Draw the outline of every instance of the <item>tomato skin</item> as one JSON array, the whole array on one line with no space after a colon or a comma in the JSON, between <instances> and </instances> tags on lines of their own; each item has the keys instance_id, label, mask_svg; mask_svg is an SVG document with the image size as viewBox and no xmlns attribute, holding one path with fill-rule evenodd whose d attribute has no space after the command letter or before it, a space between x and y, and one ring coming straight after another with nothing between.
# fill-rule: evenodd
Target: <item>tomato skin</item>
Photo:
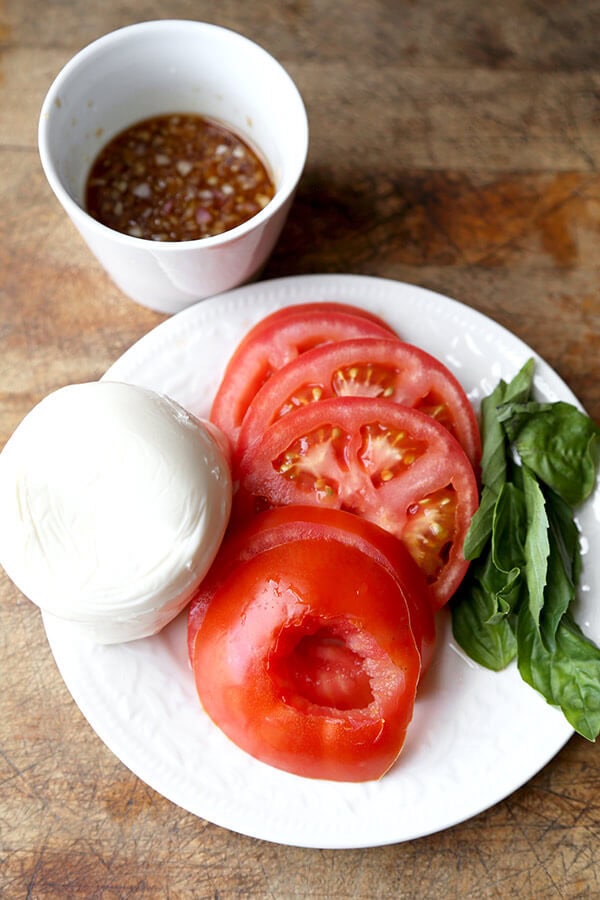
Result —
<instances>
[{"instance_id":1,"label":"tomato skin","mask_svg":"<svg viewBox=\"0 0 600 900\"><path fill-rule=\"evenodd\" d=\"M468 564L462 553L464 538L479 501L477 480L466 454L446 429L427 415L387 400L345 397L320 401L289 413L269 427L262 437L248 448L239 463L239 489L234 500L234 514L239 520L261 507L304 504L347 510L370 520L402 540L428 575L435 607L439 608L448 601L466 574ZM422 559L417 558L423 535L418 534L412 542L414 523L421 527L422 513L428 502L432 504L431 528L426 532L433 546L430 553L426 544ZM436 539L440 529L435 513L438 497L440 509L452 499L451 532ZM378 455L387 454L391 459L383 472L377 468ZM399 438L398 448L391 438ZM371 459L368 449L374 447Z\"/></svg>"},{"instance_id":2,"label":"tomato skin","mask_svg":"<svg viewBox=\"0 0 600 900\"><path fill-rule=\"evenodd\" d=\"M236 451L237 458L276 420L298 406L338 396L383 396L399 404L420 409L440 420L460 443L477 473L481 456L481 441L477 418L462 386L446 366L437 359L419 348L401 341L382 338L366 338L339 341L313 348L282 367L261 387L250 404L239 433Z\"/></svg>"},{"instance_id":3,"label":"tomato skin","mask_svg":"<svg viewBox=\"0 0 600 900\"><path fill-rule=\"evenodd\" d=\"M369 320L383 328L390 333L395 334L394 330L380 316L354 304L332 301L311 301L282 307L262 318L261 323L270 326L279 322L290 315L294 316L298 313L304 315L318 313L341 313L353 315Z\"/></svg>"},{"instance_id":4,"label":"tomato skin","mask_svg":"<svg viewBox=\"0 0 600 900\"><path fill-rule=\"evenodd\" d=\"M353 337L389 337L394 334L391 328L376 316L349 305L324 302L285 307L264 318L248 331L231 356L213 401L209 419L226 434L234 450L240 427L247 409L255 394L274 372L290 361L310 349L321 344Z\"/></svg>"},{"instance_id":5,"label":"tomato skin","mask_svg":"<svg viewBox=\"0 0 600 900\"><path fill-rule=\"evenodd\" d=\"M312 778L357 782L380 778L398 758L412 714L421 664L407 610L395 581L384 568L356 548L333 541L325 554L318 552L320 541L303 540L273 547L237 566L220 586L206 612L194 645L193 667L198 696L208 715L238 746L261 761L294 774ZM344 650L345 658L336 658L348 681L347 697L338 706L339 694L337 687L327 702L331 671L320 682L319 663L332 637ZM307 671L314 686L307 692L304 682Z\"/></svg>"},{"instance_id":6,"label":"tomato skin","mask_svg":"<svg viewBox=\"0 0 600 900\"><path fill-rule=\"evenodd\" d=\"M211 569L188 607L188 653L191 661L193 657L195 639L209 605L220 586L236 566L273 547L299 540L317 540L323 542L316 553L324 554L332 541L354 547L382 566L396 580L408 607L416 645L421 657L422 674L428 669L433 655L436 637L432 597L427 582L401 541L373 523L345 511L311 506L284 506L260 512L239 529L228 534Z\"/></svg>"}]
</instances>

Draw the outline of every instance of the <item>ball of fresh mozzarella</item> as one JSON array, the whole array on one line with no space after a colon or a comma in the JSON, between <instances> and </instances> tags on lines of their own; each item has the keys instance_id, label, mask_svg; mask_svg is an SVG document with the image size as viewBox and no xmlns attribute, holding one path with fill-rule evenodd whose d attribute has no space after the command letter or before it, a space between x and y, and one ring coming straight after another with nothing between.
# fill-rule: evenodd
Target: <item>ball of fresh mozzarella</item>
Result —
<instances>
[{"instance_id":1,"label":"ball of fresh mozzarella","mask_svg":"<svg viewBox=\"0 0 600 900\"><path fill-rule=\"evenodd\" d=\"M122 383L104 381L66 386L47 396L25 417L0 453L0 563L19 589L44 612L76 624L80 633L99 643L117 643L156 634L183 609L213 561L225 531L231 508L232 478L221 440L213 427L196 419L173 401L147 389Z\"/></svg>"}]
</instances>

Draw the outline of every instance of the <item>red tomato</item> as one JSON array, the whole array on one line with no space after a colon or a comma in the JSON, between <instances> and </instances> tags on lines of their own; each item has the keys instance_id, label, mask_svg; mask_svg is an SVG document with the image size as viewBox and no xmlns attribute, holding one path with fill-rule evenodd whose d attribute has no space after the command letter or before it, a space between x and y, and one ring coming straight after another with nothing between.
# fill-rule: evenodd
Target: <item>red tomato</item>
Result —
<instances>
[{"instance_id":1,"label":"red tomato","mask_svg":"<svg viewBox=\"0 0 600 900\"><path fill-rule=\"evenodd\" d=\"M344 509L368 519L401 539L430 582L435 607L441 607L455 591L469 567L461 551L465 536L478 503L478 486L471 464L461 447L443 426L422 412L395 404L391 400L344 397L320 401L292 411L269 427L260 441L249 447L239 463L239 489L234 501L235 515L240 518L263 507L296 504L305 504Z\"/></svg>"},{"instance_id":2,"label":"red tomato","mask_svg":"<svg viewBox=\"0 0 600 900\"><path fill-rule=\"evenodd\" d=\"M394 332L376 316L345 304L323 302L297 305L281 309L261 320L248 332L231 357L213 402L210 418L227 436L235 449L239 429L250 402L263 383L279 368L306 351L321 344L354 337L389 337Z\"/></svg>"},{"instance_id":3,"label":"red tomato","mask_svg":"<svg viewBox=\"0 0 600 900\"><path fill-rule=\"evenodd\" d=\"M199 698L207 714L239 747L263 762L301 776L355 782L379 778L391 767L400 752L413 711L421 664L404 598L395 579L379 564L354 547L335 541L324 547L322 540L303 540L275 546L236 566L218 589L207 610L194 644L193 669Z\"/></svg>"},{"instance_id":4,"label":"red tomato","mask_svg":"<svg viewBox=\"0 0 600 900\"><path fill-rule=\"evenodd\" d=\"M333 301L314 301L281 307L261 320L265 324L271 325L290 315L295 315L300 311L303 315L317 313L345 313L359 316L378 324L388 332L395 333L391 327L378 315L356 305Z\"/></svg>"},{"instance_id":5,"label":"red tomato","mask_svg":"<svg viewBox=\"0 0 600 900\"><path fill-rule=\"evenodd\" d=\"M428 668L433 654L435 639L435 628L430 591L424 577L401 542L392 535L367 520L340 510L306 506L286 506L264 511L251 518L245 526L227 536L212 567L189 606L188 613L188 653L192 661L195 639L209 605L220 586L236 566L273 547L299 540L321 540L323 554L332 542L339 542L356 548L384 567L397 583L407 603L416 644L421 655L422 673Z\"/></svg>"},{"instance_id":6,"label":"red tomato","mask_svg":"<svg viewBox=\"0 0 600 900\"><path fill-rule=\"evenodd\" d=\"M341 341L317 347L303 354L280 369L262 386L249 406L238 437L237 454L241 455L274 421L293 410L313 402L337 396L384 397L399 404L416 408L436 419L450 431L466 452L474 468L478 469L481 453L481 440L476 416L463 388L446 366L425 351L399 340L367 338Z\"/></svg>"}]
</instances>

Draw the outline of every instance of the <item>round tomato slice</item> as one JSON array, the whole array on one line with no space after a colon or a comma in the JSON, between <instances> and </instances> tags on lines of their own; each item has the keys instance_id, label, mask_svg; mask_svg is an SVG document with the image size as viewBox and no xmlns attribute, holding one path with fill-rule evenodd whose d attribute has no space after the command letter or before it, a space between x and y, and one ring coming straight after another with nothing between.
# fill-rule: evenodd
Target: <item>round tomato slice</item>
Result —
<instances>
[{"instance_id":1,"label":"round tomato slice","mask_svg":"<svg viewBox=\"0 0 600 900\"><path fill-rule=\"evenodd\" d=\"M280 369L261 387L248 408L238 438L237 455L257 440L272 423L294 409L325 399L338 396L352 396L390 399L399 404L416 408L436 419L458 440L477 472L481 455L481 440L476 416L464 390L456 378L444 364L421 349L398 340L368 338L341 341L317 347L303 354Z\"/></svg>"},{"instance_id":2,"label":"round tomato slice","mask_svg":"<svg viewBox=\"0 0 600 900\"><path fill-rule=\"evenodd\" d=\"M401 751L412 715L420 669L420 660L403 595L392 575L355 547L332 541L324 554L321 540L301 540L273 547L236 566L217 590L200 627L194 644L193 669L198 695L207 714L234 743L262 762L304 777L356 782L380 778L393 764Z\"/></svg>"},{"instance_id":3,"label":"round tomato slice","mask_svg":"<svg viewBox=\"0 0 600 900\"><path fill-rule=\"evenodd\" d=\"M402 543L392 535L367 520L341 510L306 506L286 506L263 511L252 518L244 526L229 534L220 549L216 559L188 607L188 653L192 661L195 639L209 605L220 586L236 566L273 547L299 540L311 539L320 542L316 552L325 555L332 541L354 547L385 568L398 584L407 604L417 648L420 652L422 673L426 671L432 659L435 641L435 627L430 590L423 575Z\"/></svg>"},{"instance_id":4,"label":"round tomato slice","mask_svg":"<svg viewBox=\"0 0 600 900\"><path fill-rule=\"evenodd\" d=\"M210 418L226 435L235 449L238 433L247 409L256 392L276 370L308 350L325 343L356 337L390 337L394 332L378 317L348 305L323 302L292 306L281 309L259 321L246 335L234 352L226 368L212 405Z\"/></svg>"},{"instance_id":5,"label":"round tomato slice","mask_svg":"<svg viewBox=\"0 0 600 900\"><path fill-rule=\"evenodd\" d=\"M261 508L293 504L306 504L342 509L366 518L400 538L428 580L436 608L446 603L459 585L469 566L461 550L472 517L478 505L478 485L470 461L454 437L429 415L387 400L346 397L325 400L302 407L277 420L242 456L239 466L239 488L234 501L234 515L240 519Z\"/></svg>"}]
</instances>

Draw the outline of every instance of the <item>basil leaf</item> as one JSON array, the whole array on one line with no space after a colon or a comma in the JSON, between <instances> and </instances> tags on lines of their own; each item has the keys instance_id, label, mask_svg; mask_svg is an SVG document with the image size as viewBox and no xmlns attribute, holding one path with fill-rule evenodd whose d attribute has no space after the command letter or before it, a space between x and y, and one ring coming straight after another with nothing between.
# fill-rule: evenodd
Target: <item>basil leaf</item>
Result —
<instances>
[{"instance_id":1,"label":"basil leaf","mask_svg":"<svg viewBox=\"0 0 600 900\"><path fill-rule=\"evenodd\" d=\"M550 550L548 534L548 521L545 508L545 499L539 484L527 467L522 468L525 503L527 514L527 532L525 543L526 577L528 592L528 602L533 620L539 628L540 616L544 603L544 591L547 579L548 559Z\"/></svg>"},{"instance_id":2,"label":"basil leaf","mask_svg":"<svg viewBox=\"0 0 600 900\"><path fill-rule=\"evenodd\" d=\"M519 371L508 384L505 393L505 402L523 403L528 402L531 397L533 386L533 379L535 364L534 358L529 358Z\"/></svg>"},{"instance_id":3,"label":"basil leaf","mask_svg":"<svg viewBox=\"0 0 600 900\"><path fill-rule=\"evenodd\" d=\"M560 555L566 571L574 586L578 585L582 567L580 533L572 513L572 509L555 493L548 488L545 492L551 533L555 537L557 551Z\"/></svg>"},{"instance_id":4,"label":"basil leaf","mask_svg":"<svg viewBox=\"0 0 600 900\"><path fill-rule=\"evenodd\" d=\"M478 509L473 516L463 545L463 554L466 560L475 560L482 554L487 543L491 538L493 523L493 515L498 494L486 485L483 488Z\"/></svg>"},{"instance_id":5,"label":"basil leaf","mask_svg":"<svg viewBox=\"0 0 600 900\"><path fill-rule=\"evenodd\" d=\"M517 643L509 619L505 616L496 616L498 601L489 587L496 571L489 556L486 564L480 563L480 578L476 578L466 590L460 589L453 601L451 609L453 634L458 643L472 659L486 668L496 671L504 669L515 657L517 650Z\"/></svg>"},{"instance_id":6,"label":"basil leaf","mask_svg":"<svg viewBox=\"0 0 600 900\"><path fill-rule=\"evenodd\" d=\"M540 629L543 642L549 650L554 650L556 645L556 636L559 624L563 616L575 599L581 568L581 559L578 529L573 520L570 507L555 493L546 491L546 507L549 524L549 552L547 582L544 597L544 604L540 619Z\"/></svg>"},{"instance_id":7,"label":"basil leaf","mask_svg":"<svg viewBox=\"0 0 600 900\"><path fill-rule=\"evenodd\" d=\"M492 531L494 507L498 496L507 478L507 444L505 432L499 421L497 409L506 403L522 403L528 400L532 391L534 359L529 359L509 384L500 380L492 393L483 399L481 406L481 430L483 447L481 465L481 479L483 488L479 507L473 518L463 546L463 552L466 559L472 560L480 556Z\"/></svg>"},{"instance_id":8,"label":"basil leaf","mask_svg":"<svg viewBox=\"0 0 600 900\"><path fill-rule=\"evenodd\" d=\"M493 602L493 611L485 623L493 626L503 618L509 615L518 604L522 585L522 572L518 567L514 567L506 572L501 571L492 563L481 580L482 587L486 590Z\"/></svg>"},{"instance_id":9,"label":"basil leaf","mask_svg":"<svg viewBox=\"0 0 600 900\"><path fill-rule=\"evenodd\" d=\"M525 564L526 559L525 550L525 544L527 533L527 510L524 493L511 483L506 483L500 493L494 511L492 537L491 541L492 557L497 568L505 572L511 571L514 567L521 569Z\"/></svg>"},{"instance_id":10,"label":"basil leaf","mask_svg":"<svg viewBox=\"0 0 600 900\"><path fill-rule=\"evenodd\" d=\"M495 604L495 611L488 621L493 624L502 616L511 613L518 602L525 563L524 543L527 531L526 509L523 492L510 483L506 483L501 490L494 511L490 558L481 575L482 586L490 592Z\"/></svg>"},{"instance_id":11,"label":"basil leaf","mask_svg":"<svg viewBox=\"0 0 600 900\"><path fill-rule=\"evenodd\" d=\"M560 708L568 721L577 732L590 741L594 741L600 732L600 649L584 635L569 614L564 615L559 624L556 635L556 649L550 652L544 645L538 629L532 619L528 604L523 603L520 608L517 620L518 668L523 679L544 696L548 703Z\"/></svg>"},{"instance_id":12,"label":"basil leaf","mask_svg":"<svg viewBox=\"0 0 600 900\"><path fill-rule=\"evenodd\" d=\"M518 647L518 669L521 676L528 684L543 695L548 702L555 703L550 666L552 654L543 644L538 627L532 616L528 603L522 603L517 616L515 633Z\"/></svg>"},{"instance_id":13,"label":"basil leaf","mask_svg":"<svg viewBox=\"0 0 600 900\"><path fill-rule=\"evenodd\" d=\"M600 649L584 635L582 631L570 616L564 616L557 632L557 649L554 655L552 671L553 676L554 694L567 719L577 732L589 740L594 741L600 732Z\"/></svg>"},{"instance_id":14,"label":"basil leaf","mask_svg":"<svg viewBox=\"0 0 600 900\"><path fill-rule=\"evenodd\" d=\"M506 475L506 454L505 449L506 439L504 431L498 420L497 409L507 401L507 394L508 386L504 381L500 381L492 393L481 402L481 423L482 445L481 472L482 483L495 490L504 483Z\"/></svg>"},{"instance_id":15,"label":"basil leaf","mask_svg":"<svg viewBox=\"0 0 600 900\"><path fill-rule=\"evenodd\" d=\"M586 415L569 403L559 401L552 403L505 403L498 409L498 416L523 462L547 485L573 507L578 505L590 496L595 486L597 465L600 454L600 428Z\"/></svg>"},{"instance_id":16,"label":"basil leaf","mask_svg":"<svg viewBox=\"0 0 600 900\"><path fill-rule=\"evenodd\" d=\"M506 479L506 437L496 415L497 407L504 402L507 386L504 381L500 381L492 393L482 401L481 410L482 455L481 466L482 493L479 506L473 517L463 545L463 553L466 559L474 559L481 555L485 545L492 533L493 513L498 495Z\"/></svg>"}]
</instances>

